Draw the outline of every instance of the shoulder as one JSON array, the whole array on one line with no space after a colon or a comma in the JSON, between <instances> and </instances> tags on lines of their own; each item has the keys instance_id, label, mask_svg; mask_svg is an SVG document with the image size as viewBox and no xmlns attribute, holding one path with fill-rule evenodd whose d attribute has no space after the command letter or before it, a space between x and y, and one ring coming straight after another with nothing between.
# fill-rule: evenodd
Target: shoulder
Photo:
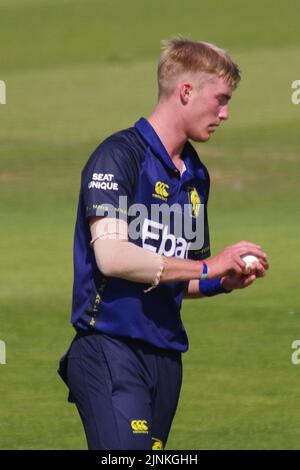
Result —
<instances>
[{"instance_id":1,"label":"shoulder","mask_svg":"<svg viewBox=\"0 0 300 470\"><path fill-rule=\"evenodd\" d=\"M119 131L111 135L98 145L91 155L87 162L83 171L85 171L89 166L93 166L98 163L106 165L110 163L115 166L121 166L128 165L138 167L141 160L144 154L145 148L145 144L134 127L133 127Z\"/></svg>"}]
</instances>

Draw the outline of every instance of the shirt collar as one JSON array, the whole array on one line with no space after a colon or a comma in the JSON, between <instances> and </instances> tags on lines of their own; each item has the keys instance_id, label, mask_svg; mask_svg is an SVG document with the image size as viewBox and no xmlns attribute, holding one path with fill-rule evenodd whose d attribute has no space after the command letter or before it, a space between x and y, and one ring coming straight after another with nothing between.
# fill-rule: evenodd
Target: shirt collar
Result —
<instances>
[{"instance_id":1,"label":"shirt collar","mask_svg":"<svg viewBox=\"0 0 300 470\"><path fill-rule=\"evenodd\" d=\"M136 128L149 145L156 155L161 158L164 162L172 171L176 170L176 167L166 149L161 141L159 137L149 122L144 118L140 118L135 124ZM190 165L187 145L185 145L182 156L185 164L186 170L190 170Z\"/></svg>"}]
</instances>

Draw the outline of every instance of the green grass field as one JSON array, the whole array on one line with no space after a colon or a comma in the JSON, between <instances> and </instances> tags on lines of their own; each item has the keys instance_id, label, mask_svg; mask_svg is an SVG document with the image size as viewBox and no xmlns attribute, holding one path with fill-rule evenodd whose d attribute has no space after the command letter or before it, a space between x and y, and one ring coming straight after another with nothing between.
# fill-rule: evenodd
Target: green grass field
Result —
<instances>
[{"instance_id":1,"label":"green grass field","mask_svg":"<svg viewBox=\"0 0 300 470\"><path fill-rule=\"evenodd\" d=\"M295 1L275 2L262 0L244 4L234 0L207 2L191 0L187 3L168 0L51 0L0 0L0 80L5 80L7 88L7 105L0 105L0 212L1 216L0 337L7 346L7 365L0 365L0 449L86 449L82 427L74 407L66 402L66 389L56 374L57 363L74 334L69 323L72 281L72 242L81 168L99 141L112 132L131 125L142 115L148 117L156 101L156 66L160 39L179 33L214 42L229 50L242 69L243 79L232 101L230 118L207 144L196 146L211 174L212 186L209 207L211 239L213 252L242 239L260 242L269 255L271 267L267 277L247 290L206 300L189 300L184 303L182 317L190 339L190 351L184 355L184 381L178 410L168 443L168 449L300 449L300 366L291 365L292 341L300 338L299 249L300 107L291 103L291 83L300 77L300 5Z\"/></svg>"}]
</instances>

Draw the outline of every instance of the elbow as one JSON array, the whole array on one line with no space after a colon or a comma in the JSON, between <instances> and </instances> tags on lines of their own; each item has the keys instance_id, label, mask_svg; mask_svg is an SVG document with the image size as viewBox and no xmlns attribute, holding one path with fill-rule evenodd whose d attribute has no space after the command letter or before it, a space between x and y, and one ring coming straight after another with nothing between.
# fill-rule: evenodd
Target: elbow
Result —
<instances>
[{"instance_id":1,"label":"elbow","mask_svg":"<svg viewBox=\"0 0 300 470\"><path fill-rule=\"evenodd\" d=\"M125 275L120 267L117 257L118 256L111 256L111 255L106 257L104 253L100 256L102 257L96 256L96 263L99 270L105 277L119 277L121 278Z\"/></svg>"},{"instance_id":2,"label":"elbow","mask_svg":"<svg viewBox=\"0 0 300 470\"><path fill-rule=\"evenodd\" d=\"M116 269L115 264L111 262L111 259L108 263L108 261L104 259L99 260L101 259L97 258L96 259L97 266L100 272L106 277L116 277Z\"/></svg>"}]
</instances>

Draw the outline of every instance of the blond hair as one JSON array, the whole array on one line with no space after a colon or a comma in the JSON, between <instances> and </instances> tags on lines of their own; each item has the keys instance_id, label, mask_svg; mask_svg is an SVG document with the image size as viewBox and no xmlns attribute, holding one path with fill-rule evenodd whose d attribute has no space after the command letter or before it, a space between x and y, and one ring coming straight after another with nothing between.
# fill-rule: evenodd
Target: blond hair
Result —
<instances>
[{"instance_id":1,"label":"blond hair","mask_svg":"<svg viewBox=\"0 0 300 470\"><path fill-rule=\"evenodd\" d=\"M224 79L227 84L235 90L240 80L240 71L238 67L232 60L226 51L217 47L216 45L202 41L194 41L188 38L180 36L171 39L161 41L163 51L159 60L157 75L159 91L159 97L164 96L169 96L174 90L177 78L185 72L199 73L199 86L203 85L203 80L207 79L207 74L213 74Z\"/></svg>"}]
</instances>

